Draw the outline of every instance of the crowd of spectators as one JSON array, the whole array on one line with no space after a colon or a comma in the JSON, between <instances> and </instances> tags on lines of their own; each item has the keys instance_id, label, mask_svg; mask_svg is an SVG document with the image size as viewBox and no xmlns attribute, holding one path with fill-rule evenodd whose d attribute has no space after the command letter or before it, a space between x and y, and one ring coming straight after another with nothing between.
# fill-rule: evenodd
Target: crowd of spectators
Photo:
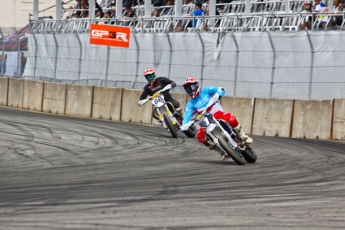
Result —
<instances>
[{"instance_id":1,"label":"crowd of spectators","mask_svg":"<svg viewBox=\"0 0 345 230\"><path fill-rule=\"evenodd\" d=\"M325 3L320 0L315 0L312 2L307 0L304 4L304 13L310 13L310 16L306 16L304 22L302 22L301 26L301 30L303 30L307 28L309 29L313 26L324 29L327 25L333 29L339 29L342 24L343 20L343 16L342 14L344 6L341 0L334 0L333 5L333 10L330 10L328 6ZM324 14L328 12L332 12L335 16L326 16L328 15Z\"/></svg>"},{"instance_id":2,"label":"crowd of spectators","mask_svg":"<svg viewBox=\"0 0 345 230\"><path fill-rule=\"evenodd\" d=\"M304 13L311 14L304 16L305 20L301 23L300 28L302 30L313 27L339 29L343 22L343 15L338 14L343 12L343 0L334 0L334 6L331 11L322 0L307 0L304 4ZM173 30L178 31L184 30L189 27L194 27L198 26L198 20L196 17L204 16L209 16L208 0L184 0L182 8L182 17L189 17L193 19L175 21L175 24L172 24L170 28ZM124 9L121 13L122 18L129 18L133 17L144 16L144 0L124 0L123 3ZM153 9L151 15L153 17L162 17L174 15L174 0L152 0ZM105 19L116 18L116 0L106 6L100 6L96 0L91 0L95 2L96 10L95 12L96 18ZM80 18L88 18L89 0L75 0L76 4L70 8L74 10L67 18L75 17ZM234 0L219 0L215 3L229 3ZM332 12L338 15L327 17L326 12ZM217 6L216 15L220 14L218 10L222 8ZM204 29L209 30L208 25L204 25ZM107 19L103 23L108 23Z\"/></svg>"}]
</instances>

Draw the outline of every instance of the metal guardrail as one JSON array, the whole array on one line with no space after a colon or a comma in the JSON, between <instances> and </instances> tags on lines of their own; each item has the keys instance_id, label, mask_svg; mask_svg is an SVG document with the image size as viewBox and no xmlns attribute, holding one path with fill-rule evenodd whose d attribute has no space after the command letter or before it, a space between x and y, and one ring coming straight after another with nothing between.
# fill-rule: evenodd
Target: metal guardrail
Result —
<instances>
[{"instance_id":1,"label":"metal guardrail","mask_svg":"<svg viewBox=\"0 0 345 230\"><path fill-rule=\"evenodd\" d=\"M119 19L86 19L76 18L59 20L45 19L46 20L31 21L30 26L30 33L38 34L53 33L62 34L89 33L90 24L103 24L125 26L131 27L133 32L137 33L160 32L176 32L180 31L187 32L226 32L230 31L235 32L256 31L293 30L297 31L300 30L300 25L305 21L310 20L313 22L311 30L320 30L322 29L329 30L333 29L330 22L331 18L337 16L342 17L342 24L337 28L344 31L344 15L341 13L318 13L317 15L303 12L299 13L271 12L273 13L257 13L248 15L241 13L233 13L212 17L207 16L197 17L177 17L169 16L165 17L147 18L142 17ZM325 17L329 18L324 28L319 27ZM194 26L190 24L194 20L198 23Z\"/></svg>"}]
</instances>

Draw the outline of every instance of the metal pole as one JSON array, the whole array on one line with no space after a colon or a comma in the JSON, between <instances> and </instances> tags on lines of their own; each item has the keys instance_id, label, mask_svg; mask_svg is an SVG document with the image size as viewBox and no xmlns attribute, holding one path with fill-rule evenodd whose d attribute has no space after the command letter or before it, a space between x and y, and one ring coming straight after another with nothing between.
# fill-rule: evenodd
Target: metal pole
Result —
<instances>
[{"instance_id":1,"label":"metal pole","mask_svg":"<svg viewBox=\"0 0 345 230\"><path fill-rule=\"evenodd\" d=\"M108 82L109 65L110 53L110 46L107 46L107 58L106 65L105 80L105 86L108 86L107 82Z\"/></svg>"},{"instance_id":2,"label":"metal pole","mask_svg":"<svg viewBox=\"0 0 345 230\"><path fill-rule=\"evenodd\" d=\"M138 41L135 33L131 33L133 34L133 37L135 41L137 49L136 48L137 53L136 68L135 81L133 83L132 88L134 88L137 82L137 81L139 74L139 62L140 48L139 43Z\"/></svg>"},{"instance_id":3,"label":"metal pole","mask_svg":"<svg viewBox=\"0 0 345 230\"><path fill-rule=\"evenodd\" d=\"M18 52L17 61L17 73L18 75L21 74L21 61L20 63L21 58L21 54L20 49L21 51L20 43L20 39L18 36L17 41L17 54Z\"/></svg>"},{"instance_id":4,"label":"metal pole","mask_svg":"<svg viewBox=\"0 0 345 230\"><path fill-rule=\"evenodd\" d=\"M169 59L168 75L169 80L170 79L171 73L172 57L173 52L171 40L169 34L169 32L166 32L166 33L168 40L170 50Z\"/></svg>"},{"instance_id":5,"label":"metal pole","mask_svg":"<svg viewBox=\"0 0 345 230\"><path fill-rule=\"evenodd\" d=\"M56 82L57 65L58 56L58 52L59 48L55 33L53 33L53 37L55 42L56 52L54 64L54 82Z\"/></svg>"},{"instance_id":6,"label":"metal pole","mask_svg":"<svg viewBox=\"0 0 345 230\"><path fill-rule=\"evenodd\" d=\"M121 18L122 18L123 10L123 0L116 0L116 19Z\"/></svg>"},{"instance_id":7,"label":"metal pole","mask_svg":"<svg viewBox=\"0 0 345 230\"><path fill-rule=\"evenodd\" d=\"M145 0L144 7L145 5L145 18L150 18L151 16L151 0Z\"/></svg>"},{"instance_id":8,"label":"metal pole","mask_svg":"<svg viewBox=\"0 0 345 230\"><path fill-rule=\"evenodd\" d=\"M33 20L38 20L38 14L39 2L38 1L40 0L34 0L33 9Z\"/></svg>"},{"instance_id":9,"label":"metal pole","mask_svg":"<svg viewBox=\"0 0 345 230\"><path fill-rule=\"evenodd\" d=\"M310 45L311 51L311 56L310 71L309 84L308 95L309 93L308 97L309 101L311 99L312 87L313 77L313 73L314 59L315 51L311 40L309 31L307 30L305 30L307 35L308 40Z\"/></svg>"},{"instance_id":10,"label":"metal pole","mask_svg":"<svg viewBox=\"0 0 345 230\"><path fill-rule=\"evenodd\" d=\"M247 15L251 14L250 13L250 3L251 5L250 0L245 0L245 10L244 14Z\"/></svg>"},{"instance_id":11,"label":"metal pole","mask_svg":"<svg viewBox=\"0 0 345 230\"><path fill-rule=\"evenodd\" d=\"M205 45L202 39L201 35L199 31L197 31L197 34L200 40L202 47L202 58L201 71L200 82L200 86L203 87L204 70L205 64Z\"/></svg>"},{"instance_id":12,"label":"metal pole","mask_svg":"<svg viewBox=\"0 0 345 230\"><path fill-rule=\"evenodd\" d=\"M2 58L0 63L1 67L0 65L1 69L0 74L3 74L3 65L4 51L5 42L3 41L5 41L3 33L1 27L0 28L0 32L2 40Z\"/></svg>"},{"instance_id":13,"label":"metal pole","mask_svg":"<svg viewBox=\"0 0 345 230\"><path fill-rule=\"evenodd\" d=\"M82 54L82 44L79 36L77 32L75 32L79 45L80 52L79 55L79 59L78 74L78 83L80 83L81 70Z\"/></svg>"},{"instance_id":14,"label":"metal pole","mask_svg":"<svg viewBox=\"0 0 345 230\"><path fill-rule=\"evenodd\" d=\"M274 77L276 66L275 68L276 56L276 52L274 44L269 31L267 31L268 36L272 49L273 53L273 57L271 73L271 80L270 85L271 83L270 89L270 93L269 97L272 98L273 93Z\"/></svg>"},{"instance_id":15,"label":"metal pole","mask_svg":"<svg viewBox=\"0 0 345 230\"><path fill-rule=\"evenodd\" d=\"M61 15L62 7L61 0L56 0L56 19L59 20L61 19Z\"/></svg>"},{"instance_id":16,"label":"metal pole","mask_svg":"<svg viewBox=\"0 0 345 230\"><path fill-rule=\"evenodd\" d=\"M209 17L210 15L209 22L209 28L212 28L214 25L216 13L216 0L210 0L209 3Z\"/></svg>"},{"instance_id":17,"label":"metal pole","mask_svg":"<svg viewBox=\"0 0 345 230\"><path fill-rule=\"evenodd\" d=\"M238 71L239 55L239 46L237 41L235 37L233 32L231 32L231 35L235 44L236 50L235 68L234 71L234 85L233 96L236 97L237 95L237 85ZM229 61L231 61L230 59Z\"/></svg>"},{"instance_id":18,"label":"metal pole","mask_svg":"<svg viewBox=\"0 0 345 230\"><path fill-rule=\"evenodd\" d=\"M90 2L89 0L89 17L90 19L94 19L95 17L95 0L91 0Z\"/></svg>"},{"instance_id":19,"label":"metal pole","mask_svg":"<svg viewBox=\"0 0 345 230\"><path fill-rule=\"evenodd\" d=\"M175 16L177 17L181 17L182 15L182 0L175 0Z\"/></svg>"},{"instance_id":20,"label":"metal pole","mask_svg":"<svg viewBox=\"0 0 345 230\"><path fill-rule=\"evenodd\" d=\"M32 34L32 35L34 39L35 46L35 50L34 65L34 79L36 79L36 72L37 66L37 62L38 56L37 58L38 50L38 45L37 40L35 34Z\"/></svg>"}]
</instances>

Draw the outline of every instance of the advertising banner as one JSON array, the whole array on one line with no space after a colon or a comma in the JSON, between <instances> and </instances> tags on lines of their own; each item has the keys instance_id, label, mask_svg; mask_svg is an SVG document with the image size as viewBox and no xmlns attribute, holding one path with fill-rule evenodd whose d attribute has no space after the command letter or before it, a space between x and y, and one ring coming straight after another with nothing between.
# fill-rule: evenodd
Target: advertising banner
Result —
<instances>
[{"instance_id":1,"label":"advertising banner","mask_svg":"<svg viewBox=\"0 0 345 230\"><path fill-rule=\"evenodd\" d=\"M90 44L104 45L109 46L113 46L125 48L129 48L130 34L130 27L119 26L109 25L104 25L92 24L90 30Z\"/></svg>"}]
</instances>

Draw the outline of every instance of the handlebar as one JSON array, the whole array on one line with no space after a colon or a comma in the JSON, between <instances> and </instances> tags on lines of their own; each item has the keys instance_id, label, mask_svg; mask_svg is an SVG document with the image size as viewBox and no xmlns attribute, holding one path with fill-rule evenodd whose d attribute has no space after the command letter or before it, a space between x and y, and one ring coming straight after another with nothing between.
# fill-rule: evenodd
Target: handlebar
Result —
<instances>
[{"instance_id":1,"label":"handlebar","mask_svg":"<svg viewBox=\"0 0 345 230\"><path fill-rule=\"evenodd\" d=\"M159 96L162 92L169 90L172 88L170 84L167 85L162 89L158 91L151 96L138 102L138 105L141 106L143 105L148 101Z\"/></svg>"}]
</instances>

